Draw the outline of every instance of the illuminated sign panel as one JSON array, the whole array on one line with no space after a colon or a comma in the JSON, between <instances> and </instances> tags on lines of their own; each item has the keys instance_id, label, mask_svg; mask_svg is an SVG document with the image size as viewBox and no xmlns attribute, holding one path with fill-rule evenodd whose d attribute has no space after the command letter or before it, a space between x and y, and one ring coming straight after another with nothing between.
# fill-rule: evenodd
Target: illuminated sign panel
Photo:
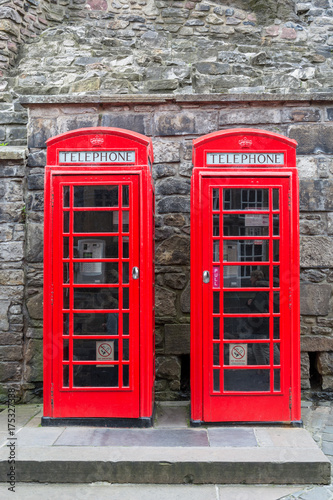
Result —
<instances>
[{"instance_id":1,"label":"illuminated sign panel","mask_svg":"<svg viewBox=\"0 0 333 500\"><path fill-rule=\"evenodd\" d=\"M257 153L243 152L239 153L233 152L210 152L206 154L207 165L284 165L284 153Z\"/></svg>"},{"instance_id":2,"label":"illuminated sign panel","mask_svg":"<svg viewBox=\"0 0 333 500\"><path fill-rule=\"evenodd\" d=\"M59 163L87 163L91 164L96 163L135 163L135 151L107 151L59 151Z\"/></svg>"}]
</instances>

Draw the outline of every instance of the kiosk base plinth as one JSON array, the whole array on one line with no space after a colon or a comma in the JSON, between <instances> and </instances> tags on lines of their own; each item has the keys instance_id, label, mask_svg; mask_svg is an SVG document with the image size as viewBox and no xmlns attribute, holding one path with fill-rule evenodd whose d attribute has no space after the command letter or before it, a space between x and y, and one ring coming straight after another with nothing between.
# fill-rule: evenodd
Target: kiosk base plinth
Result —
<instances>
[{"instance_id":1,"label":"kiosk base plinth","mask_svg":"<svg viewBox=\"0 0 333 500\"><path fill-rule=\"evenodd\" d=\"M148 428L153 426L154 420L154 412L151 417L129 418L89 418L85 417L79 418L64 418L42 417L41 420L41 425L45 427L58 426L79 426L119 428L126 428L130 427L135 428Z\"/></svg>"}]
</instances>

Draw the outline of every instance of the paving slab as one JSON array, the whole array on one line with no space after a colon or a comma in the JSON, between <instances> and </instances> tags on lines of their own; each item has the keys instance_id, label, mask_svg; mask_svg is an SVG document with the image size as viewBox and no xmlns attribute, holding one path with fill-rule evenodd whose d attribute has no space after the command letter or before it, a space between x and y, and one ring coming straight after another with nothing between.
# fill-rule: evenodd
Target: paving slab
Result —
<instances>
[{"instance_id":1,"label":"paving slab","mask_svg":"<svg viewBox=\"0 0 333 500\"><path fill-rule=\"evenodd\" d=\"M211 447L215 447L219 446L226 447L254 447L258 446L258 444L254 430L255 429L239 428L208 428L208 434L209 442Z\"/></svg>"}]
</instances>

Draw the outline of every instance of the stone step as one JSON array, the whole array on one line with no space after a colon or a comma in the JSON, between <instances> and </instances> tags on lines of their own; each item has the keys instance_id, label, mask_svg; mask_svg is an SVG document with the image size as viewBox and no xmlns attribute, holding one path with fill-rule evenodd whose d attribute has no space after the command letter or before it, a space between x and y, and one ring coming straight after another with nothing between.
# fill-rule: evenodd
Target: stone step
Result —
<instances>
[{"instance_id":1,"label":"stone step","mask_svg":"<svg viewBox=\"0 0 333 500\"><path fill-rule=\"evenodd\" d=\"M104 482L120 484L128 483L147 484L311 484L330 484L330 462L305 429L278 427L217 427L194 429L169 429L165 428L141 429L81 428L42 428L24 427L16 435L12 442L15 458L15 481L22 482L57 483L83 483ZM7 475L10 471L8 461L10 450L9 442L4 440L0 449L0 481L7 481Z\"/></svg>"}]
</instances>

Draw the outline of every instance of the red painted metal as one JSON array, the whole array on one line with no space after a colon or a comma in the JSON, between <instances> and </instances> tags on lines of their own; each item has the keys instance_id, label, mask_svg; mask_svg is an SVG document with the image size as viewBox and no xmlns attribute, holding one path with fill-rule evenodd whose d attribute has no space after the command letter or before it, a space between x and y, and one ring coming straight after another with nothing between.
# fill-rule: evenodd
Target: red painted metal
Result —
<instances>
[{"instance_id":1,"label":"red painted metal","mask_svg":"<svg viewBox=\"0 0 333 500\"><path fill-rule=\"evenodd\" d=\"M191 421L216 422L293 422L300 420L300 362L299 287L298 179L296 165L296 142L280 135L256 129L234 129L210 134L194 141L191 213ZM266 308L259 310L250 309L251 303L261 295L266 301ZM256 285L249 277L254 270L260 271L262 281ZM203 271L210 272L210 282L203 283ZM258 324L265 325L265 333L257 328Z\"/></svg>"},{"instance_id":2,"label":"red painted metal","mask_svg":"<svg viewBox=\"0 0 333 500\"><path fill-rule=\"evenodd\" d=\"M151 170L153 155L151 139L127 130L108 128L92 128L75 130L50 139L47 143L47 162L45 178L44 292L44 417L61 418L81 417L140 418L151 417L153 409L154 388L154 291L153 231L154 221L154 189ZM134 267L139 268L139 279L134 279L131 272ZM90 253L93 243L100 247L99 254ZM77 152L92 152L85 156ZM105 220L109 226L102 227Z\"/></svg>"}]
</instances>

